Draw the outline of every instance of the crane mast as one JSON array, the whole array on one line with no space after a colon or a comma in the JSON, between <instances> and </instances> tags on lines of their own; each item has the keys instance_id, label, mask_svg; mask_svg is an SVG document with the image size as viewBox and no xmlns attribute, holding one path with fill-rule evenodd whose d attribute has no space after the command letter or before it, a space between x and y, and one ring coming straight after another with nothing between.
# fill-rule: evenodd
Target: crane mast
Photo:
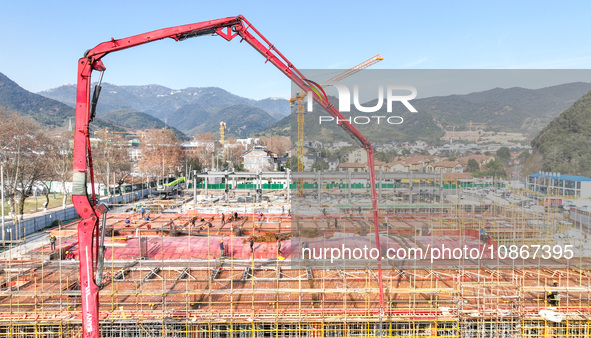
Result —
<instances>
[{"instance_id":1,"label":"crane mast","mask_svg":"<svg viewBox=\"0 0 591 338\"><path fill-rule=\"evenodd\" d=\"M225 130L227 129L226 124L225 122L221 121L220 124L220 143L223 149L225 142Z\"/></svg>"},{"instance_id":2,"label":"crane mast","mask_svg":"<svg viewBox=\"0 0 591 338\"><path fill-rule=\"evenodd\" d=\"M245 41L265 58L266 62L270 62L299 87L302 91L306 91L311 87L319 89L312 94L314 100L339 121L340 126L359 142L368 154L368 165L370 179L376 247L380 250L379 237L377 201L373 149L370 143L328 100L319 85L307 80L299 70L245 18L238 16L161 29L125 38L106 41L87 51L78 62L76 104L76 117L74 139L72 200L77 212L81 218L78 224L78 237L83 336L87 338L99 338L98 322L99 314L99 289L94 279L95 271L94 267L98 260L99 226L99 219L106 211L97 204L94 188L94 178L89 131L89 125L93 119L100 91L100 83L96 86L91 101L91 79L93 70L100 72L101 79L106 68L101 59L110 53L167 38L182 41L193 37L216 34L228 41L238 37ZM380 257L378 260L378 274L380 293L380 313L384 314L385 308ZM87 190L87 180L92 184L90 197Z\"/></svg>"}]
</instances>

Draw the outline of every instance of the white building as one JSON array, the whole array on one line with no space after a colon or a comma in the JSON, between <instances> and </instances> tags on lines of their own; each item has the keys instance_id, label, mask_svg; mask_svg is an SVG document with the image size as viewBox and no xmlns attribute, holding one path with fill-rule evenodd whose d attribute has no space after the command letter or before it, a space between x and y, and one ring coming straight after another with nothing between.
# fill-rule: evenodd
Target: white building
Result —
<instances>
[{"instance_id":1,"label":"white building","mask_svg":"<svg viewBox=\"0 0 591 338\"><path fill-rule=\"evenodd\" d=\"M243 161L243 165L246 170L255 172L260 171L273 171L275 167L275 163L273 153L267 150L266 146L254 146L253 148L247 151L242 155Z\"/></svg>"},{"instance_id":2,"label":"white building","mask_svg":"<svg viewBox=\"0 0 591 338\"><path fill-rule=\"evenodd\" d=\"M256 145L260 144L260 139L258 138L246 138L244 139L236 139L236 143L238 143L243 145L246 147L252 145Z\"/></svg>"},{"instance_id":3,"label":"white building","mask_svg":"<svg viewBox=\"0 0 591 338\"><path fill-rule=\"evenodd\" d=\"M367 153L365 149L360 148L352 150L348 155L347 160L348 163L367 163Z\"/></svg>"}]
</instances>

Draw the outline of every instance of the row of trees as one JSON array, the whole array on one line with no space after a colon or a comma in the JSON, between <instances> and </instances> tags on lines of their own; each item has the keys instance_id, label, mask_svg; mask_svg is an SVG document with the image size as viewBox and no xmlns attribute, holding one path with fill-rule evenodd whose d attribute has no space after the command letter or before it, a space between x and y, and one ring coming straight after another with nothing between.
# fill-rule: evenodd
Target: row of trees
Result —
<instances>
[{"instance_id":1,"label":"row of trees","mask_svg":"<svg viewBox=\"0 0 591 338\"><path fill-rule=\"evenodd\" d=\"M507 178L506 167L510 165L512 157L509 148L505 147L500 147L495 154L495 159L487 163L482 167L480 165L475 159L471 159L467 162L466 171L472 173L475 177L486 176L497 178ZM491 154L485 151L485 155L491 155Z\"/></svg>"},{"instance_id":2,"label":"row of trees","mask_svg":"<svg viewBox=\"0 0 591 338\"><path fill-rule=\"evenodd\" d=\"M47 204L49 202L49 189L44 182L51 181L59 181L63 184L71 179L72 157L68 152L61 151L67 146L68 135L63 134L52 136L33 119L24 117L0 107L0 160L4 173L4 192L5 198L9 203L9 209L14 220L18 221L17 215L23 215L25 199L39 192L45 195Z\"/></svg>"},{"instance_id":3,"label":"row of trees","mask_svg":"<svg viewBox=\"0 0 591 338\"><path fill-rule=\"evenodd\" d=\"M140 141L139 146L131 143L120 134L112 133L104 133L99 141L93 143L92 148L93 165L96 182L106 185L117 185L121 193L121 186L131 180L132 173L153 179L163 178L180 175L185 160L180 143L172 130L168 129L151 129L139 133ZM139 154L136 159L134 153Z\"/></svg>"},{"instance_id":4,"label":"row of trees","mask_svg":"<svg viewBox=\"0 0 591 338\"><path fill-rule=\"evenodd\" d=\"M141 132L139 150L140 156L135 163L130 157L129 146L122 136L116 134L106 135L94 148L93 154L95 173L99 182L106 184L107 166L110 174L109 182L120 186L127 181L133 172L140 173L144 176L154 178L178 177L184 175L185 170L199 170L212 167L212 156L214 164L221 170L228 169L241 170L242 155L246 150L244 146L236 144L236 139L230 137L224 142L229 146L221 149L215 135L211 133L197 133L193 139L199 145L194 147L188 154L183 152L180 142L172 130L168 129L152 129ZM291 143L288 137L276 136L270 136L262 140L263 144L267 146L270 151L282 155L290 149Z\"/></svg>"},{"instance_id":5,"label":"row of trees","mask_svg":"<svg viewBox=\"0 0 591 338\"><path fill-rule=\"evenodd\" d=\"M121 185L129 181L133 173L152 179L183 175L185 169L196 170L209 166L213 155L217 156L220 169L232 167L238 170L242 162L241 157L245 150L243 146L226 147L222 151L216 143L216 137L210 133L196 134L194 141L200 141L201 145L187 157L183 152L180 142L171 129L151 129L139 133L140 142L139 146L130 144L121 134L104 132L98 139L92 139L92 153L95 183ZM0 107L0 162L4 171L4 186L5 198L9 201L11 214L17 222L17 215L23 215L25 200L36 193L43 192L49 204L49 189L45 182L56 181L61 182L65 192L67 182L71 182L72 172L72 154L70 141L73 137L72 132L49 131L40 126L36 121ZM271 136L262 140L272 152L282 155L290 149L291 143L287 137ZM236 139L227 139L227 144L235 144ZM141 154L136 158L131 158L134 153ZM64 194L64 205L68 195Z\"/></svg>"},{"instance_id":6,"label":"row of trees","mask_svg":"<svg viewBox=\"0 0 591 338\"><path fill-rule=\"evenodd\" d=\"M70 141L73 137L72 132L49 131L40 126L36 121L0 107L0 160L4 173L4 193L9 205L10 214L16 223L24 213L25 199L37 194L44 194L48 205L50 188L46 182L61 182L64 191L63 204L67 201L66 182L71 182L72 172L72 154ZM134 170L138 170L149 176L174 175L178 173L179 166L184 160L179 141L170 130L148 130L143 135L144 141L140 147L144 155L138 163L132 160L129 145L121 135L105 133L99 141L92 141L93 165L96 183L122 185L128 180Z\"/></svg>"}]
</instances>

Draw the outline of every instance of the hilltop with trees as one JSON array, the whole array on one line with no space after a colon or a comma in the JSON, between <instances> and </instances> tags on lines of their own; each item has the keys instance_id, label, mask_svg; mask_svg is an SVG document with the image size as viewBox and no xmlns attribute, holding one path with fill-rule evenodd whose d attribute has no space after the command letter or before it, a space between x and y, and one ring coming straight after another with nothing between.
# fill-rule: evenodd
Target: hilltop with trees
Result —
<instances>
[{"instance_id":1,"label":"hilltop with trees","mask_svg":"<svg viewBox=\"0 0 591 338\"><path fill-rule=\"evenodd\" d=\"M545 127L532 141L532 153L523 169L530 173L540 170L565 174L591 176L591 154L589 150L591 145L591 91L582 97Z\"/></svg>"}]
</instances>

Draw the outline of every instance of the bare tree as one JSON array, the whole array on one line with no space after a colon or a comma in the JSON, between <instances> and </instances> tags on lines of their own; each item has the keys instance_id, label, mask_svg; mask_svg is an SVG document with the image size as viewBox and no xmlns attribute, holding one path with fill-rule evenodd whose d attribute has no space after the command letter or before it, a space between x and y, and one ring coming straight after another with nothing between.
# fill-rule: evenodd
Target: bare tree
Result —
<instances>
[{"instance_id":1,"label":"bare tree","mask_svg":"<svg viewBox=\"0 0 591 338\"><path fill-rule=\"evenodd\" d=\"M49 146L46 154L45 155L49 179L53 181L58 181L61 183L63 194L62 206L65 207L67 200L68 194L65 183L71 181L72 177L72 161L73 157L70 149L69 140L73 139L73 133L67 131L55 136ZM51 190L50 186L44 183L46 189L44 191L46 199L45 207L49 204L49 194Z\"/></svg>"},{"instance_id":2,"label":"bare tree","mask_svg":"<svg viewBox=\"0 0 591 338\"><path fill-rule=\"evenodd\" d=\"M140 147L141 153L141 157L139 161L140 169L147 174L157 176L161 175L165 177L169 175L178 175L182 170L182 163L184 158L179 141L171 129L153 129L145 132Z\"/></svg>"},{"instance_id":3,"label":"bare tree","mask_svg":"<svg viewBox=\"0 0 591 338\"><path fill-rule=\"evenodd\" d=\"M120 193L123 193L121 187L125 182L127 178L131 176L133 165L129 149L129 145L121 135L111 134L106 134L95 146L92 153L93 161L93 166L96 180L107 186L108 181L117 185Z\"/></svg>"},{"instance_id":4,"label":"bare tree","mask_svg":"<svg viewBox=\"0 0 591 338\"><path fill-rule=\"evenodd\" d=\"M232 167L237 170L241 167L242 159L242 154L246 151L246 147L242 144L237 143L237 138L229 138L226 142L225 150L223 150L224 160L231 164Z\"/></svg>"},{"instance_id":5,"label":"bare tree","mask_svg":"<svg viewBox=\"0 0 591 338\"><path fill-rule=\"evenodd\" d=\"M210 167L211 161L211 157L214 152L215 147L214 147L212 143L210 147L208 144L203 144L192 148L191 157L195 159L201 166L202 167Z\"/></svg>"},{"instance_id":6,"label":"bare tree","mask_svg":"<svg viewBox=\"0 0 591 338\"><path fill-rule=\"evenodd\" d=\"M53 171L54 179L61 182L63 194L62 205L65 208L67 201L68 196L68 192L66 188L66 182L72 181L72 166L73 154L69 146L69 140L73 139L73 132L67 132L62 135L59 144L59 148L54 152L55 156L52 167Z\"/></svg>"},{"instance_id":7,"label":"bare tree","mask_svg":"<svg viewBox=\"0 0 591 338\"><path fill-rule=\"evenodd\" d=\"M284 155L291 147L292 145L289 137L283 136L273 135L263 140L268 150L280 156Z\"/></svg>"},{"instance_id":8,"label":"bare tree","mask_svg":"<svg viewBox=\"0 0 591 338\"><path fill-rule=\"evenodd\" d=\"M193 141L210 142L214 142L216 139L213 133L209 132L205 133L196 133L193 138Z\"/></svg>"},{"instance_id":9,"label":"bare tree","mask_svg":"<svg viewBox=\"0 0 591 338\"><path fill-rule=\"evenodd\" d=\"M208 132L206 133L199 133L195 134L191 142L192 144L191 149L188 156L198 163L203 168L207 168L211 166L211 159L216 150L216 139L213 133Z\"/></svg>"},{"instance_id":10,"label":"bare tree","mask_svg":"<svg viewBox=\"0 0 591 338\"><path fill-rule=\"evenodd\" d=\"M45 156L53 147L53 142L36 121L5 110L0 107L0 161L4 167L5 177L5 195L8 199L13 220L17 223L19 219L18 215L22 218L26 198L34 194L34 190L39 188L39 182L50 177L50 173Z\"/></svg>"}]
</instances>

